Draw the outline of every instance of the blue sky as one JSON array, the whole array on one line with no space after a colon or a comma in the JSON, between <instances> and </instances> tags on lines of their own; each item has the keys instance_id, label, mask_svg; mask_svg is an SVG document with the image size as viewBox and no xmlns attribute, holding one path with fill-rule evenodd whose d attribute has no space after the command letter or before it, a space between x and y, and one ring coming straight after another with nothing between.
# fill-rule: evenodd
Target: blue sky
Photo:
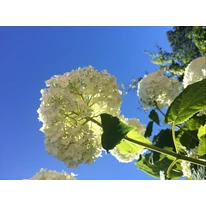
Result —
<instances>
[{"instance_id":1,"label":"blue sky","mask_svg":"<svg viewBox=\"0 0 206 206\"><path fill-rule=\"evenodd\" d=\"M119 84L123 83L127 84L131 82L131 79L144 76L145 71L150 72L154 71L158 67L150 62L150 57L143 52L145 50L156 51L155 44L157 43L165 50L171 50L165 33L173 27L142 27L137 27L0 27L0 68L2 77L0 90L1 94L1 116L0 123L1 127L0 174L0 179L26 179L31 177L42 168L47 168L52 170L72 172L78 175L77 179L90 180L101 180L105 179L110 180L127 180L154 179L138 169L133 163L120 163L112 156L108 154L103 156L89 166L87 165L81 165L76 169L67 168L62 162L58 162L53 156L49 155L45 152L44 139L43 133L39 131L42 125L38 120L37 110L40 104L40 90L45 87L45 80L49 79L51 76L64 73L80 67L91 65L100 71L106 69L111 74L116 76ZM146 115L138 110L137 97L136 92L130 92L124 99L121 110L125 117L131 118L136 117L144 124L148 124L148 119Z\"/></svg>"}]
</instances>

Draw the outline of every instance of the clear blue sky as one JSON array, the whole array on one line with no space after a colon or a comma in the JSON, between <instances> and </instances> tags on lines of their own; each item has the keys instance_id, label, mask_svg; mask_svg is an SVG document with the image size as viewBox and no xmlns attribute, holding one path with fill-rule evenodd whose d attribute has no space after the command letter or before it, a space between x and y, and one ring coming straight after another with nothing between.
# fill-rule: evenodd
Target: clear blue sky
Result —
<instances>
[{"instance_id":1,"label":"clear blue sky","mask_svg":"<svg viewBox=\"0 0 206 206\"><path fill-rule=\"evenodd\" d=\"M81 165L76 169L67 168L63 163L59 162L52 156L47 154L45 150L43 133L39 131L42 123L38 121L37 109L39 108L41 95L40 90L45 87L45 81L54 75L68 72L79 67L91 65L100 71L106 69L111 74L116 76L119 84L123 83L125 84L130 83L132 78L142 77L145 73L154 71L157 67L150 62L150 57L142 52L145 50L156 51L155 44L157 43L166 50L171 50L165 33L173 27L0 27L0 59L1 85L0 89L1 97L0 140L1 138L0 161L0 179L24 179L32 177L41 168L47 168L52 170L72 172L78 175L77 179L92 180L111 179L115 180L128 179L132 180L147 179L154 179L138 169L133 163L120 163L112 156L108 154L103 156L89 166L87 165ZM124 99L121 111L127 118L136 117L144 124L148 123L147 117L137 109L137 99L136 92L130 92Z\"/></svg>"}]
</instances>

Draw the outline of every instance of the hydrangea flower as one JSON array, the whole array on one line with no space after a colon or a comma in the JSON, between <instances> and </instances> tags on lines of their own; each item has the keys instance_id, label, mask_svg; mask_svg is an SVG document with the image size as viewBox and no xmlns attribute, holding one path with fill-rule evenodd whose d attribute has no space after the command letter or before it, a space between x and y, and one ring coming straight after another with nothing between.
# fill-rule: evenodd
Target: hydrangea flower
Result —
<instances>
[{"instance_id":1,"label":"hydrangea flower","mask_svg":"<svg viewBox=\"0 0 206 206\"><path fill-rule=\"evenodd\" d=\"M146 108L144 109L148 109L149 106L154 107L156 101L158 108L168 107L176 97L179 93L180 84L178 80L170 78L167 77L162 70L158 70L156 71L144 76L144 78L138 83L138 87L137 94L139 96L141 104Z\"/></svg>"},{"instance_id":2,"label":"hydrangea flower","mask_svg":"<svg viewBox=\"0 0 206 206\"><path fill-rule=\"evenodd\" d=\"M192 174L191 171L190 166L190 162L184 161L182 161L181 164L182 168L183 176L190 178Z\"/></svg>"},{"instance_id":3,"label":"hydrangea flower","mask_svg":"<svg viewBox=\"0 0 206 206\"><path fill-rule=\"evenodd\" d=\"M145 152L145 149L143 149L134 153L122 154L116 146L114 149L110 150L110 152L119 162L126 163L131 162L136 159L139 159L139 156ZM136 127L136 129L140 135L141 134L144 135L146 129L144 125L142 125L138 119L134 118L128 119L129 118L124 118L124 116L120 116L121 121L123 121L128 124Z\"/></svg>"},{"instance_id":4,"label":"hydrangea flower","mask_svg":"<svg viewBox=\"0 0 206 206\"><path fill-rule=\"evenodd\" d=\"M165 173L165 172L160 170L159 175L160 173L160 180L166 180Z\"/></svg>"},{"instance_id":5,"label":"hydrangea flower","mask_svg":"<svg viewBox=\"0 0 206 206\"><path fill-rule=\"evenodd\" d=\"M46 81L47 88L41 90L42 95L40 107L37 111L39 115L39 120L44 123L41 129L45 136L46 151L50 154L54 155L59 161L62 161L69 167L77 168L79 164L85 163L89 164L94 161L100 156L102 151L101 140L102 128L98 126L95 122L101 120L100 115L102 113L107 113L117 117L120 113L120 108L122 100L118 88L115 77L108 74L106 70L100 73L91 66L80 68L64 74L52 77L52 78Z\"/></svg>"},{"instance_id":6,"label":"hydrangea flower","mask_svg":"<svg viewBox=\"0 0 206 206\"><path fill-rule=\"evenodd\" d=\"M205 78L206 78L206 56L201 57L197 58L194 60L186 67L183 80L183 84L184 88L185 88L189 85L202 80Z\"/></svg>"},{"instance_id":7,"label":"hydrangea flower","mask_svg":"<svg viewBox=\"0 0 206 206\"><path fill-rule=\"evenodd\" d=\"M31 178L29 179L32 180L76 180L75 176L78 176L74 174L73 173L69 174L64 171L62 172L60 172L49 170L42 168L41 168L39 172L38 172Z\"/></svg>"},{"instance_id":8,"label":"hydrangea flower","mask_svg":"<svg viewBox=\"0 0 206 206\"><path fill-rule=\"evenodd\" d=\"M206 167L202 166L197 166L197 170L196 171L193 167L192 170L192 179L195 180L206 180Z\"/></svg>"},{"instance_id":9,"label":"hydrangea flower","mask_svg":"<svg viewBox=\"0 0 206 206\"><path fill-rule=\"evenodd\" d=\"M182 161L181 164L182 168L183 176L190 178L192 176L191 169L191 163L186 161ZM187 150L186 153L187 151L187 156L192 158L197 159L198 157L198 148L196 147L193 149Z\"/></svg>"}]
</instances>

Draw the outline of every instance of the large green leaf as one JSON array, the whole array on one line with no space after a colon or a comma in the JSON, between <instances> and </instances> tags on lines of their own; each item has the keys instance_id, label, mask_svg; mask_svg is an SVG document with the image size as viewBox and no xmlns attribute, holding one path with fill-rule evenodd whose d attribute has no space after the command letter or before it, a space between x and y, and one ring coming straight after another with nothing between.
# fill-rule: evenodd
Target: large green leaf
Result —
<instances>
[{"instance_id":1,"label":"large green leaf","mask_svg":"<svg viewBox=\"0 0 206 206\"><path fill-rule=\"evenodd\" d=\"M143 171L149 175L154 177L156 178L160 178L160 170L165 172L166 175L166 173L168 168L172 162L172 160L171 160L166 157L162 159L154 164L153 163L150 158L151 154L146 154L143 158L143 156L134 164L138 166L138 170L139 169ZM173 179L177 179L181 177L182 175L181 169L182 169L178 162L172 169L170 173L170 178Z\"/></svg>"},{"instance_id":2,"label":"large green leaf","mask_svg":"<svg viewBox=\"0 0 206 206\"><path fill-rule=\"evenodd\" d=\"M198 131L198 137L200 141L198 147L198 155L201 157L206 155L206 123L205 125L200 127Z\"/></svg>"},{"instance_id":3,"label":"large green leaf","mask_svg":"<svg viewBox=\"0 0 206 206\"><path fill-rule=\"evenodd\" d=\"M108 114L105 113L100 115L101 116L101 120L103 131L103 133L101 138L101 142L102 146L107 152L112 149L118 144L121 142L121 141L129 131L133 130L136 127L128 125L119 120L118 118Z\"/></svg>"},{"instance_id":4,"label":"large green leaf","mask_svg":"<svg viewBox=\"0 0 206 206\"><path fill-rule=\"evenodd\" d=\"M180 124L187 120L191 117L196 113L200 111L206 107L206 79L203 79L203 80L187 86L180 95L177 96L168 109L166 115L165 119L166 123L170 123L175 122L175 124Z\"/></svg>"},{"instance_id":5,"label":"large green leaf","mask_svg":"<svg viewBox=\"0 0 206 206\"><path fill-rule=\"evenodd\" d=\"M143 147L138 145L127 140L124 140L124 139L120 142L121 143L116 146L121 154L135 153L139 151L141 151L145 148ZM127 137L128 137L134 140L137 140L144 143L151 144L152 144L149 140L140 134L135 130L131 130L128 134L127 132Z\"/></svg>"}]
</instances>

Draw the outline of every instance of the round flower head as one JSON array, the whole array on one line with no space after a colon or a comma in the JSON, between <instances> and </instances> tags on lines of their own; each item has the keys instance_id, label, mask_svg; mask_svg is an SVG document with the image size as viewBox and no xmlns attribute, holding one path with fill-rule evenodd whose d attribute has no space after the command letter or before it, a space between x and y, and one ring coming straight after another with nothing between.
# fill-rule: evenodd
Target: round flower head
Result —
<instances>
[{"instance_id":1,"label":"round flower head","mask_svg":"<svg viewBox=\"0 0 206 206\"><path fill-rule=\"evenodd\" d=\"M123 154L121 152L118 148L117 146L109 152L120 162L125 163L131 162L136 159L139 159L139 156L145 152L145 149L143 149L139 151L133 153ZM144 125L142 125L138 119L134 118L129 119L125 118L123 117L125 116L120 116L121 121L122 121L130 125L135 126L138 133L142 135L144 135L146 129L145 129Z\"/></svg>"},{"instance_id":2,"label":"round flower head","mask_svg":"<svg viewBox=\"0 0 206 206\"><path fill-rule=\"evenodd\" d=\"M206 56L201 57L197 58L194 60L186 67L184 75L183 84L184 88L185 88L189 85L202 80L205 78L206 78Z\"/></svg>"},{"instance_id":3,"label":"round flower head","mask_svg":"<svg viewBox=\"0 0 206 206\"><path fill-rule=\"evenodd\" d=\"M48 88L41 90L42 95L40 107L37 112L39 113L39 120L43 122L43 126L41 129L45 136L46 151L50 154L54 155L59 161L62 161L69 167L77 168L79 164L84 163L89 164L97 159L101 154L102 149L101 144L101 137L102 129L95 122L100 120L100 113L108 113L115 116L119 115L121 102L120 93L117 86L115 77L108 74L105 70L101 73L95 70L90 65L89 67L81 68L72 71L59 76L55 76L46 81Z\"/></svg>"},{"instance_id":4,"label":"round flower head","mask_svg":"<svg viewBox=\"0 0 206 206\"><path fill-rule=\"evenodd\" d=\"M144 76L144 78L139 82L138 87L137 95L139 96L141 104L142 104L147 110L149 106L155 106L155 102L156 102L159 108L168 107L178 94L180 85L178 81L179 80L169 78L165 75L164 75L163 71L158 70L154 72Z\"/></svg>"},{"instance_id":5,"label":"round flower head","mask_svg":"<svg viewBox=\"0 0 206 206\"><path fill-rule=\"evenodd\" d=\"M31 178L29 179L32 180L76 180L75 176L77 176L73 173L69 174L65 172L66 171L60 172L49 170L42 168L41 168L39 172L38 172Z\"/></svg>"}]
</instances>

